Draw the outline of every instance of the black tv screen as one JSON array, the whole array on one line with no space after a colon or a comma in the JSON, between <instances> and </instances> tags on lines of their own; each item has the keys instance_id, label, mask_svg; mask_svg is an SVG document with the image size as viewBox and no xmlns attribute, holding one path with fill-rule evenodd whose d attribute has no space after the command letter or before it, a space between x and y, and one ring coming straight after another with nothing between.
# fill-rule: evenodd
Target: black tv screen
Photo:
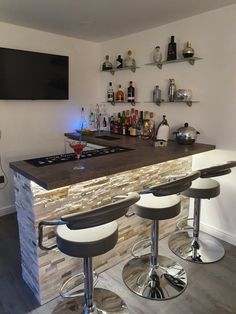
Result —
<instances>
[{"instance_id":1,"label":"black tv screen","mask_svg":"<svg viewBox=\"0 0 236 314\"><path fill-rule=\"evenodd\" d=\"M29 99L33 100L40 99L68 99L68 77L69 57L67 56L56 55L5 48L0 48L0 99Z\"/></svg>"}]
</instances>

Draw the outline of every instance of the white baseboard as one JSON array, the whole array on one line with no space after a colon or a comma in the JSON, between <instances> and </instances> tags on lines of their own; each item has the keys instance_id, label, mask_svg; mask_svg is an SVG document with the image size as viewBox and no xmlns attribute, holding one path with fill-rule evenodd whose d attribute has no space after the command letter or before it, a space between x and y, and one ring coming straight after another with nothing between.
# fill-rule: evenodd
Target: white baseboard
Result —
<instances>
[{"instance_id":1,"label":"white baseboard","mask_svg":"<svg viewBox=\"0 0 236 314\"><path fill-rule=\"evenodd\" d=\"M1 207L0 210L0 217L3 216L14 213L15 211L16 213L15 205L9 205L11 206Z\"/></svg>"},{"instance_id":2,"label":"white baseboard","mask_svg":"<svg viewBox=\"0 0 236 314\"><path fill-rule=\"evenodd\" d=\"M226 232L215 227L209 225L202 222L201 221L200 229L204 232L205 232L213 236L231 244L236 246L236 235L231 233Z\"/></svg>"}]
</instances>

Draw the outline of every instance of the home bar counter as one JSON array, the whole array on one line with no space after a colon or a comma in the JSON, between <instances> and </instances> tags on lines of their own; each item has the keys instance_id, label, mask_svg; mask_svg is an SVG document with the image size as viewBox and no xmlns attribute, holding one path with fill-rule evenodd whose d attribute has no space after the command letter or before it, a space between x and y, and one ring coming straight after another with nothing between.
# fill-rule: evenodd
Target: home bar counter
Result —
<instances>
[{"instance_id":1,"label":"home bar counter","mask_svg":"<svg viewBox=\"0 0 236 314\"><path fill-rule=\"evenodd\" d=\"M36 167L25 161L12 162L10 166L14 171L15 196L21 251L22 276L31 289L39 302L43 304L58 296L61 285L70 277L82 271L82 260L64 255L57 250L43 251L38 248L38 223L42 220L52 220L60 218L62 215L75 212L87 211L110 202L114 196L133 191L141 191L149 187L166 181L167 176L191 171L192 161L192 155L212 150L216 146L196 143L186 146L170 141L167 147L153 147L150 141L136 138L119 136L114 141L98 138L96 134L84 136L83 140L100 146L119 146L131 149L128 151L75 161L70 161L42 167ZM119 241L114 249L103 255L94 258L94 264L96 271L101 272L124 260L129 255L132 244L136 241L147 237L150 233L150 222L137 216L119 218ZM175 230L177 220L188 215L188 198L183 201L181 214L176 218L160 222L160 237L164 237ZM48 228L44 237L46 246L55 243L55 230ZM85 170L76 170L72 169L79 164L84 166ZM75 135L71 133L67 137L76 139Z\"/></svg>"}]
</instances>

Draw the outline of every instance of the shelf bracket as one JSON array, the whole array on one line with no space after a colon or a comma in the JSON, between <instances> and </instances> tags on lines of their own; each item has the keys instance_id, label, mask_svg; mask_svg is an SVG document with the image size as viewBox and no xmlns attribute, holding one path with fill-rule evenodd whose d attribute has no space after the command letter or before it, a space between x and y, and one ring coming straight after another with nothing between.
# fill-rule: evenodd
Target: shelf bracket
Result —
<instances>
[{"instance_id":1,"label":"shelf bracket","mask_svg":"<svg viewBox=\"0 0 236 314\"><path fill-rule=\"evenodd\" d=\"M113 69L109 71L111 72L110 73L113 75L115 74L115 70Z\"/></svg>"},{"instance_id":2,"label":"shelf bracket","mask_svg":"<svg viewBox=\"0 0 236 314\"><path fill-rule=\"evenodd\" d=\"M133 72L137 71L136 70L136 67L132 67L129 69Z\"/></svg>"},{"instance_id":3,"label":"shelf bracket","mask_svg":"<svg viewBox=\"0 0 236 314\"><path fill-rule=\"evenodd\" d=\"M192 101L186 101L186 103L190 108L192 105Z\"/></svg>"},{"instance_id":4,"label":"shelf bracket","mask_svg":"<svg viewBox=\"0 0 236 314\"><path fill-rule=\"evenodd\" d=\"M157 63L156 66L160 69L162 69L162 63Z\"/></svg>"},{"instance_id":5,"label":"shelf bracket","mask_svg":"<svg viewBox=\"0 0 236 314\"><path fill-rule=\"evenodd\" d=\"M188 61L190 65L194 65L195 64L195 60L193 59L192 59L188 60Z\"/></svg>"}]
</instances>

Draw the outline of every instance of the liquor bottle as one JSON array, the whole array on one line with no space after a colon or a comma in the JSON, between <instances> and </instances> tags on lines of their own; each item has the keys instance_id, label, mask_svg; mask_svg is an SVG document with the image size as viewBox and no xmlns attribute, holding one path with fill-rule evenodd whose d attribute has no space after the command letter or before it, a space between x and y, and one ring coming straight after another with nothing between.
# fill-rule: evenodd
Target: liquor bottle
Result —
<instances>
[{"instance_id":1,"label":"liquor bottle","mask_svg":"<svg viewBox=\"0 0 236 314\"><path fill-rule=\"evenodd\" d=\"M103 123L103 127L106 128L107 126L107 122L105 117L104 116Z\"/></svg>"},{"instance_id":2,"label":"liquor bottle","mask_svg":"<svg viewBox=\"0 0 236 314\"><path fill-rule=\"evenodd\" d=\"M150 139L151 138L153 139L155 136L155 128L154 113L152 112L150 112L149 128Z\"/></svg>"},{"instance_id":3,"label":"liquor bottle","mask_svg":"<svg viewBox=\"0 0 236 314\"><path fill-rule=\"evenodd\" d=\"M136 112L135 110L131 110L131 115L132 113L131 119L130 134L130 136L136 136L137 134L137 117Z\"/></svg>"},{"instance_id":4,"label":"liquor bottle","mask_svg":"<svg viewBox=\"0 0 236 314\"><path fill-rule=\"evenodd\" d=\"M112 64L109 60L109 55L106 55L105 57L105 61L102 66L102 70L104 71L111 70L113 68Z\"/></svg>"},{"instance_id":5,"label":"liquor bottle","mask_svg":"<svg viewBox=\"0 0 236 314\"><path fill-rule=\"evenodd\" d=\"M132 56L132 52L130 49L127 53L127 57L125 58L124 63L125 67L134 68L136 67L136 62L134 58Z\"/></svg>"},{"instance_id":6,"label":"liquor bottle","mask_svg":"<svg viewBox=\"0 0 236 314\"><path fill-rule=\"evenodd\" d=\"M119 126L118 117L115 113L114 118L114 133L117 134L119 133Z\"/></svg>"},{"instance_id":7,"label":"liquor bottle","mask_svg":"<svg viewBox=\"0 0 236 314\"><path fill-rule=\"evenodd\" d=\"M188 41L186 44L186 46L183 50L183 56L184 58L188 58L193 57L194 53L194 49L191 47L191 43Z\"/></svg>"},{"instance_id":8,"label":"liquor bottle","mask_svg":"<svg viewBox=\"0 0 236 314\"><path fill-rule=\"evenodd\" d=\"M170 102L174 102L175 98L176 90L175 80L173 79L169 79L170 83L169 82L168 94L169 100Z\"/></svg>"},{"instance_id":9,"label":"liquor bottle","mask_svg":"<svg viewBox=\"0 0 236 314\"><path fill-rule=\"evenodd\" d=\"M174 60L176 60L177 55L176 52L176 43L174 41L174 36L171 36L171 41L168 45L167 61Z\"/></svg>"},{"instance_id":10,"label":"liquor bottle","mask_svg":"<svg viewBox=\"0 0 236 314\"><path fill-rule=\"evenodd\" d=\"M90 109L89 120L89 124L91 129L95 128L94 127L94 125L95 119L94 114Z\"/></svg>"},{"instance_id":11,"label":"liquor bottle","mask_svg":"<svg viewBox=\"0 0 236 314\"><path fill-rule=\"evenodd\" d=\"M156 46L153 53L153 59L154 63L161 63L162 59L162 52L160 50L160 46Z\"/></svg>"},{"instance_id":12,"label":"liquor bottle","mask_svg":"<svg viewBox=\"0 0 236 314\"><path fill-rule=\"evenodd\" d=\"M122 89L121 90L121 85L119 85L119 87L116 93L116 102L124 102L124 93Z\"/></svg>"},{"instance_id":13,"label":"liquor bottle","mask_svg":"<svg viewBox=\"0 0 236 314\"><path fill-rule=\"evenodd\" d=\"M114 119L113 114L110 118L110 132L113 133L114 133Z\"/></svg>"},{"instance_id":14,"label":"liquor bottle","mask_svg":"<svg viewBox=\"0 0 236 314\"><path fill-rule=\"evenodd\" d=\"M129 86L127 90L127 101L133 104L135 103L135 88L133 87L133 83L131 80L129 83Z\"/></svg>"},{"instance_id":15,"label":"liquor bottle","mask_svg":"<svg viewBox=\"0 0 236 314\"><path fill-rule=\"evenodd\" d=\"M123 60L121 56L122 55L118 55L118 58L116 60L116 67L117 69L122 68L123 68Z\"/></svg>"},{"instance_id":16,"label":"liquor bottle","mask_svg":"<svg viewBox=\"0 0 236 314\"><path fill-rule=\"evenodd\" d=\"M81 132L82 130L87 128L87 122L86 122L84 109L82 106L81 113L81 120L80 118L81 122L80 124L81 126Z\"/></svg>"},{"instance_id":17,"label":"liquor bottle","mask_svg":"<svg viewBox=\"0 0 236 314\"><path fill-rule=\"evenodd\" d=\"M149 127L150 125L149 126L150 115L149 111L145 111L144 114L143 124L142 139L149 139L150 137Z\"/></svg>"},{"instance_id":18,"label":"liquor bottle","mask_svg":"<svg viewBox=\"0 0 236 314\"><path fill-rule=\"evenodd\" d=\"M153 91L153 102L158 105L160 105L161 101L161 90L160 90L158 85L156 85Z\"/></svg>"},{"instance_id":19,"label":"liquor bottle","mask_svg":"<svg viewBox=\"0 0 236 314\"><path fill-rule=\"evenodd\" d=\"M125 122L125 112L123 111L121 116L120 119L120 134L122 135L126 135Z\"/></svg>"},{"instance_id":20,"label":"liquor bottle","mask_svg":"<svg viewBox=\"0 0 236 314\"><path fill-rule=\"evenodd\" d=\"M114 99L114 91L112 86L112 82L109 82L109 86L107 92L107 101L114 105L115 104Z\"/></svg>"},{"instance_id":21,"label":"liquor bottle","mask_svg":"<svg viewBox=\"0 0 236 314\"><path fill-rule=\"evenodd\" d=\"M140 115L137 123L137 130L136 132L137 136L141 137L142 133L143 123L143 111L140 111Z\"/></svg>"}]
</instances>

